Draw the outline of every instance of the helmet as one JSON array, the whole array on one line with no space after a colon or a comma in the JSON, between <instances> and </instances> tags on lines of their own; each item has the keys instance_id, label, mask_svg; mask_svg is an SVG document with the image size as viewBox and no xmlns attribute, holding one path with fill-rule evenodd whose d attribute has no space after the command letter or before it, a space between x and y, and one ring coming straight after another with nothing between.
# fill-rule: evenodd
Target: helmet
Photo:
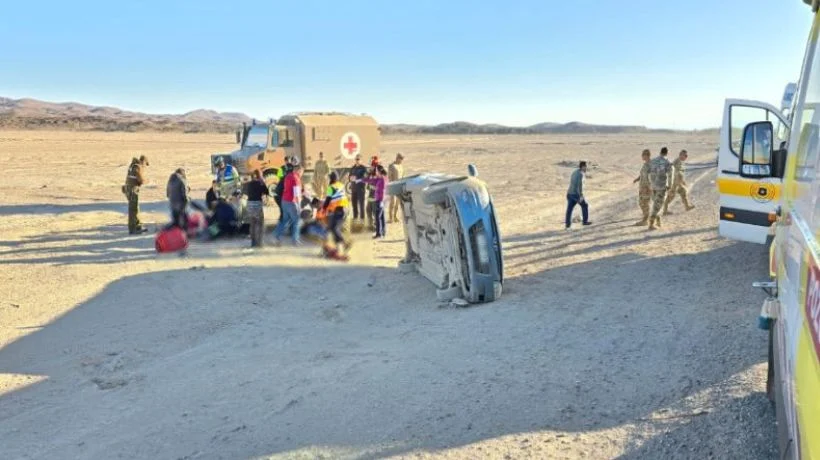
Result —
<instances>
[{"instance_id":1,"label":"helmet","mask_svg":"<svg viewBox=\"0 0 820 460\"><path fill-rule=\"evenodd\" d=\"M215 160L214 165L217 166L224 165L224 159L221 157L219 157Z\"/></svg>"}]
</instances>

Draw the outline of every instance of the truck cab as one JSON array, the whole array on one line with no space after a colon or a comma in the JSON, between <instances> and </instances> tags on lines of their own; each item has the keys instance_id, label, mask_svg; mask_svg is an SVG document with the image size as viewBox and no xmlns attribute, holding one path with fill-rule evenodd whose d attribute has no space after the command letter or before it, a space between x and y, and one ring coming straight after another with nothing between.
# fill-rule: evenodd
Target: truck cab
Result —
<instances>
[{"instance_id":1,"label":"truck cab","mask_svg":"<svg viewBox=\"0 0 820 460\"><path fill-rule=\"evenodd\" d=\"M239 148L229 153L221 154L215 154L211 156L211 164L212 172L216 174L215 162L217 158L222 158L226 164L231 164L236 168L243 182L250 180L252 172L258 169L262 170L267 183L273 188L278 180L277 173L283 164L289 142L293 135L286 127L277 126L272 120L267 123L258 123L254 120L251 125L243 124L242 128L236 132L236 140Z\"/></svg>"}]
</instances>

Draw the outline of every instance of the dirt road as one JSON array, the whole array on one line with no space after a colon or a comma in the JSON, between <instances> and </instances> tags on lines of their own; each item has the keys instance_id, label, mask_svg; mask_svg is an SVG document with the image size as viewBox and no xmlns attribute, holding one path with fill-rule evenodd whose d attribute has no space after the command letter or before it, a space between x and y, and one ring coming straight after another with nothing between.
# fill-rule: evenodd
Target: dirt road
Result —
<instances>
[{"instance_id":1,"label":"dirt road","mask_svg":"<svg viewBox=\"0 0 820 460\"><path fill-rule=\"evenodd\" d=\"M401 233L392 227L384 244L361 240L351 265L331 264L315 257L315 249L272 249L254 254L243 251L246 241L193 247L188 258L154 256L151 237L124 236L123 204L88 200L96 192L82 187L63 204L37 202L37 186L23 187L16 203L0 206L0 265L0 441L0 458L438 458L771 458L775 455L774 416L764 395L766 335L755 327L762 296L749 285L765 276L765 248L721 240L716 233L717 200L713 171L693 172L695 210L684 214L678 201L657 233L633 226L637 216L632 178L642 140L629 137L564 138L553 153L539 138L521 138L506 158L474 152L476 142L449 145L398 139L391 146L433 169L450 169L449 162L476 161L499 206L507 269L504 295L495 303L462 309L437 304L431 284L416 275L402 275L393 268L402 253ZM565 231L562 227L563 186L571 169L558 163L583 156L597 163L590 180L593 227ZM699 162L713 156L707 139L678 139ZM536 150L541 166L510 172L502 164L524 165ZM101 178L99 187L114 188L121 170ZM166 210L156 198L146 207L158 214ZM492 152L503 139L479 141ZM586 152L600 143L619 147ZM16 153L0 148L0 157L15 158Z\"/></svg>"}]
</instances>

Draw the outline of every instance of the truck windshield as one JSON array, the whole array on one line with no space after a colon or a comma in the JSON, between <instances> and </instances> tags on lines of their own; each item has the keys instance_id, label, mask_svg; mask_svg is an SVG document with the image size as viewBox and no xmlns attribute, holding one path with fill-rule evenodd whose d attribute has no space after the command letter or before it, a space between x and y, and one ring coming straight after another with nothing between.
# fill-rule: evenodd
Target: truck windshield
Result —
<instances>
[{"instance_id":1,"label":"truck windshield","mask_svg":"<svg viewBox=\"0 0 820 460\"><path fill-rule=\"evenodd\" d=\"M267 141L268 131L267 126L254 126L249 129L245 146L250 147L256 147L267 148Z\"/></svg>"}]
</instances>

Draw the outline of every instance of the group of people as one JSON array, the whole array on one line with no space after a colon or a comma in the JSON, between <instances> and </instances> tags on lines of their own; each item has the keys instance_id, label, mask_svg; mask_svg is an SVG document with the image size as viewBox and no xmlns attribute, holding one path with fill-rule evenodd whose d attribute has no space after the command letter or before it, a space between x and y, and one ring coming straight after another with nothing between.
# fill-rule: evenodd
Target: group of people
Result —
<instances>
[{"instance_id":1,"label":"group of people","mask_svg":"<svg viewBox=\"0 0 820 460\"><path fill-rule=\"evenodd\" d=\"M296 157L285 158L286 162L280 170L282 175L273 196L280 210L280 217L273 234L274 244L279 245L287 231L296 245L301 244L301 236L308 234L322 238L326 234L331 235L337 250L341 247L348 253L353 241L345 230L349 220L353 227L363 227L365 216L375 233L373 239L383 239L386 235L386 213L390 212L390 222L398 221L399 199L394 196L388 212L384 207L388 197L387 186L389 182L403 177L403 154L398 154L395 161L386 169L380 162L377 156L372 157L369 167L364 166L358 154L347 178L351 186L351 198L347 198L346 187L338 173L330 170L321 152L315 165L313 181L310 188L302 184L303 169ZM261 228L258 235L252 234L252 245L262 245ZM256 171L254 181L264 184L261 173ZM260 193L266 193L259 187ZM367 207L365 202L368 194Z\"/></svg>"},{"instance_id":2,"label":"group of people","mask_svg":"<svg viewBox=\"0 0 820 460\"><path fill-rule=\"evenodd\" d=\"M648 230L655 230L661 226L661 217L669 214L669 206L679 194L687 212L694 208L689 199L688 186L685 180L686 164L688 153L685 149L680 151L677 158L671 162L667 159L668 153L668 147L662 147L659 155L653 159L649 149L643 150L642 155L643 165L638 176L633 182L639 184L638 202L643 218L634 225L641 226L648 225ZM588 204L584 194L585 179L588 166L586 161L580 161L579 168L572 173L567 194L567 206L565 218L565 228L570 229L574 208L580 205L582 213L582 225L590 225Z\"/></svg>"},{"instance_id":3,"label":"group of people","mask_svg":"<svg viewBox=\"0 0 820 460\"><path fill-rule=\"evenodd\" d=\"M251 180L243 184L236 169L221 158L215 160L216 176L206 194L204 207L192 200L185 168L179 168L170 176L166 185L166 196L169 201L171 220L167 227L178 227L191 234L191 215L197 215L197 221L204 223L197 234L208 239L226 236L249 235L252 247L264 246L265 227L264 208L271 197L279 209L279 219L272 235L275 245L280 245L283 237L288 234L296 245L301 244L303 235L325 240L331 237L337 249L343 247L347 253L352 246L348 224L363 227L365 216L374 232L374 239L383 239L386 235L387 222L398 222L399 199L393 196L388 209L385 202L389 199L386 187L390 181L404 177L402 154L398 154L394 162L386 169L376 156L372 157L369 167L365 167L358 155L348 177L352 194L348 200L345 185L337 172L331 171L321 152L315 165L313 182L304 186L302 182L304 169L297 157L285 157L285 163L278 171L279 180L275 189L271 191L261 171L254 171ZM132 159L123 191L129 201L129 234L136 234L146 232L139 220L139 189L145 182L145 168L149 165L146 156Z\"/></svg>"}]
</instances>

